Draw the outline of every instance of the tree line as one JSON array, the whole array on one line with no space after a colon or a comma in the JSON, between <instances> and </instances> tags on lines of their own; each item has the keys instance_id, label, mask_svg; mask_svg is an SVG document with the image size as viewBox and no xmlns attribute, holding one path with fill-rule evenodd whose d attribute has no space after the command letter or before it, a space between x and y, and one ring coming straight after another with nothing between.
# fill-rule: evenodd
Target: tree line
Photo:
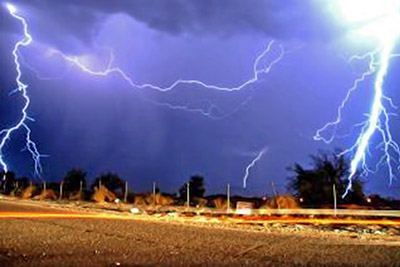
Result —
<instances>
[{"instance_id":1,"label":"tree line","mask_svg":"<svg viewBox=\"0 0 400 267\"><path fill-rule=\"evenodd\" d=\"M333 205L336 192L336 200L338 204L352 204L363 205L370 201L364 194L364 185L359 172L353 177L352 189L345 198L342 198L348 183L347 177L350 171L350 165L348 160L342 155L335 150L333 153L323 152L311 156L311 162L306 168L300 164L296 163L288 168L289 174L287 186L288 192L298 201L300 205L308 207L320 207L326 205ZM97 177L88 189L87 174L83 169L71 169L65 176L60 183L54 182L50 182L46 183L46 188L58 192L62 182L63 186L63 196L66 198L80 192L88 195L100 187L104 187L121 198L125 193L126 187L125 183L118 174L111 172L103 174ZM189 190L190 203L195 204L205 197L206 189L204 185L204 178L199 175L193 175L189 181L180 187L177 198L181 202L185 202L187 197L187 190ZM0 190L5 194L9 194L23 190L33 184L28 177L17 178L13 172L3 173L0 176L3 177ZM382 204L384 199L376 195L373 199L379 199ZM132 191L129 196L130 200L134 197ZM161 191L157 188L155 188L157 194Z\"/></svg>"}]
</instances>

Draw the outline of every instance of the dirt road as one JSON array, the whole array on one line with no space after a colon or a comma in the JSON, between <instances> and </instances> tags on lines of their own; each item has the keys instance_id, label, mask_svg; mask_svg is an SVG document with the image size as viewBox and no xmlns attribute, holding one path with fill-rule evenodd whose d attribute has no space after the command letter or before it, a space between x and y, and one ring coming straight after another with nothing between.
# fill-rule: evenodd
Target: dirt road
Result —
<instances>
[{"instance_id":1,"label":"dirt road","mask_svg":"<svg viewBox=\"0 0 400 267\"><path fill-rule=\"evenodd\" d=\"M344 264L363 265L400 265L400 240L395 237L391 240L384 240L346 236L337 234L293 233L280 233L231 229L220 227L186 225L181 223L91 219L0 219L0 266L102 266L163 265L230 265L268 266L275 265L340 265ZM35 212L55 212L52 209L0 201L0 212L10 211Z\"/></svg>"}]
</instances>

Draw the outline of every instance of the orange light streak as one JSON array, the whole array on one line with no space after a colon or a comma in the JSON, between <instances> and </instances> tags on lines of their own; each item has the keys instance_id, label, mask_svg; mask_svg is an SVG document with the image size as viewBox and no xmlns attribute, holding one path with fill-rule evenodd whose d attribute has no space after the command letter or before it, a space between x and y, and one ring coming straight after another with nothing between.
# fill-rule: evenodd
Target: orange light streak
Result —
<instances>
[{"instance_id":1,"label":"orange light streak","mask_svg":"<svg viewBox=\"0 0 400 267\"><path fill-rule=\"evenodd\" d=\"M394 226L400 226L400 220L376 219L357 219L335 218L305 218L268 216L268 217L254 217L248 217L218 218L222 221L225 221L241 223L258 223L271 224L275 223L288 224L302 224L325 225L371 225ZM65 213L19 212L0 212L0 219L98 219L131 220L149 220L150 217L142 217L139 215L128 215L112 214L100 213L96 214L92 213L87 214L81 213ZM190 221L194 217L180 217L180 219L184 219ZM160 219L155 217L155 220ZM213 219L217 219L215 216Z\"/></svg>"}]
</instances>

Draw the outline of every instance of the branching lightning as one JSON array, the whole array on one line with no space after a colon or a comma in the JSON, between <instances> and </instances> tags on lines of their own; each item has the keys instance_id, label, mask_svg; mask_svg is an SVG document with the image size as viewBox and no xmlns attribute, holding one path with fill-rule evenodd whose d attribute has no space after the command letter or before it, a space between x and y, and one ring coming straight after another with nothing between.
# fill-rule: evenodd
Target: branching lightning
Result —
<instances>
[{"instance_id":1,"label":"branching lightning","mask_svg":"<svg viewBox=\"0 0 400 267\"><path fill-rule=\"evenodd\" d=\"M353 0L351 1L343 0L341 3L345 13L351 16L358 15L357 19L363 18L367 15L373 18L371 23L370 18L366 17L365 19L369 24L362 30L370 36L377 37L380 45L379 48L362 56L353 56L350 60L363 59L369 59L369 68L356 80L338 109L336 120L328 123L316 133L313 139L330 143L334 140L337 127L342 121L343 110L350 99L353 92L357 90L362 83L366 81L368 77L375 75L375 80L373 88L374 95L370 111L367 120L359 125L361 130L353 146L352 146L340 154L344 155L349 154L352 158L350 164L350 172L348 176L348 185L343 196L344 198L352 188L352 182L361 167L361 175L364 176L379 169L384 164L388 170L388 176L391 184L395 176L396 169L400 171L400 148L393 138L390 128L390 118L391 114L388 108L397 109L391 98L385 95L384 84L389 68L390 59L398 55L393 53L397 39L400 32L397 28L400 20L399 9L400 3L396 0L388 0L383 3L368 0L367 3ZM367 157L369 154L369 149L372 145L372 139L375 135L379 136L381 141L377 147L381 149L382 154L375 168L371 169L367 163ZM324 132L332 130L333 135L329 137L324 137ZM357 14L346 7L356 8L360 9ZM358 2L361 6L353 5ZM386 8L381 11L379 7ZM362 10L363 5L367 10ZM376 15L372 12L378 12Z\"/></svg>"},{"instance_id":2,"label":"branching lightning","mask_svg":"<svg viewBox=\"0 0 400 267\"><path fill-rule=\"evenodd\" d=\"M193 80L179 79L172 83L168 86L164 87L148 83L138 84L122 69L114 65L114 52L110 49L110 58L106 69L102 70L97 70L93 69L87 64L81 60L80 56L68 55L56 49L50 49L50 54L59 56L73 66L90 75L98 77L104 77L112 75L117 75L125 81L132 87L136 89L148 89L166 92L173 90L180 86L193 86L205 89L230 92L239 91L259 81L262 77L270 72L274 66L283 59L285 52L282 45L279 45L279 51L273 59L266 60L267 55L271 53L273 47L276 41L270 41L265 48L256 58L253 64L253 70L252 77L245 81L233 87L227 87L210 84L199 80ZM28 25L25 19L17 14L17 8L10 4L5 4L11 16L20 21L24 27L24 38L20 41L16 43L13 53L17 74L16 80L18 88L11 93L22 92L25 104L21 111L22 115L21 119L13 127L0 131L1 142L0 143L0 163L6 173L8 171L8 167L4 160L4 156L2 152L6 143L10 138L11 134L15 131L23 128L26 132L26 148L31 154L35 164L35 172L38 176L42 171L40 160L42 156L39 152L36 145L31 139L31 131L27 124L27 120L32 120L27 113L30 103L30 99L27 93L28 86L21 81L22 72L20 62L24 59L19 54L19 48L22 46L27 46L31 44L32 38L28 31ZM198 113L214 119L223 119L228 117L237 111L251 100L252 96L243 101L237 108L230 112L221 116L216 116L212 113L220 109L215 105L207 100L207 104L208 108L194 108L184 105L177 105L165 102L161 103L150 99L145 99L156 105L163 106L172 109ZM253 161L246 167L246 175L244 179L244 186L246 186L246 181L250 170L262 156L267 151L264 148ZM27 64L27 67L33 71L39 79L52 79L41 77L38 72Z\"/></svg>"},{"instance_id":3,"label":"branching lightning","mask_svg":"<svg viewBox=\"0 0 400 267\"><path fill-rule=\"evenodd\" d=\"M368 69L360 77L356 79L338 109L336 120L328 123L317 132L313 139L329 143L334 142L336 129L342 122L344 109L355 91L371 77L375 75L375 81L373 86L374 96L367 120L355 126L360 127L360 131L353 145L341 153L351 155L350 172L348 176L349 182L344 196L351 190L353 178L357 175L359 168L364 176L378 169L383 165L387 166L389 179L392 183L397 171L400 171L400 147L394 140L390 127L390 109L396 108L392 100L387 96L384 88L385 80L389 70L390 60L395 56L394 52L395 44L400 33L399 27L400 23L399 0L336 0L346 18L350 22L361 22L367 25L363 30L369 34L379 38L379 48L361 56L355 56L351 59L369 59ZM230 92L239 91L257 82L282 60L285 54L283 47L279 45L280 51L274 59L265 62L267 57L276 43L272 40L266 47L255 59L253 63L253 72L251 77L238 85L231 87L220 86L197 80L178 79L165 87L148 83L137 84L124 70L114 65L114 54L110 49L110 59L106 68L102 70L93 69L78 56L70 55L54 49L49 52L53 54L59 56L71 65L92 76L101 77L116 75L123 79L127 84L136 89L148 89L163 92L171 91L181 86L189 86L212 90ZM31 155L34 162L35 174L39 176L42 171L40 160L42 156L39 152L37 146L31 139L31 130L28 125L29 120L33 120L28 115L28 109L30 105L30 99L27 93L28 85L22 82L21 62L22 58L19 53L19 49L30 45L33 37L29 34L27 21L22 16L18 15L16 7L10 4L6 4L9 14L23 24L24 34L23 39L16 43L12 52L17 75L15 79L17 87L12 93L21 93L24 103L21 112L21 118L12 127L0 130L0 164L5 173L9 171L3 152L5 146L15 131L22 130L26 131L26 149ZM184 105L176 105L169 103L162 103L152 100L146 99L154 104L172 109L199 113L214 119L219 119L228 117L233 112L218 117L213 114L219 108L207 100L207 108L194 108ZM382 154L375 168L370 168L367 163L367 158L374 136L380 137L379 148ZM267 148L263 148L246 168L242 186L246 188L248 178L250 171L266 152ZM238 109L249 101L251 97L241 103ZM334 134L326 136L328 131Z\"/></svg>"},{"instance_id":4,"label":"branching lightning","mask_svg":"<svg viewBox=\"0 0 400 267\"><path fill-rule=\"evenodd\" d=\"M24 31L24 38L16 43L12 52L14 58L15 68L17 75L15 80L17 85L17 92L20 92L25 102L21 110L21 117L17 123L13 126L9 128L4 129L0 131L0 164L4 172L7 173L9 169L5 161L3 151L4 147L11 137L12 133L23 128L26 132L26 148L30 153L34 162L35 174L40 177L42 170L40 159L42 156L39 152L36 144L32 141L31 136L31 130L27 124L28 120L33 120L29 117L27 112L30 104L30 99L27 93L28 85L23 83L21 80L22 76L21 67L19 60L19 50L21 46L27 46L31 44L32 38L28 31L28 26L26 20L22 17L18 15L16 7L10 4L5 4L11 16L15 18L22 23Z\"/></svg>"},{"instance_id":5,"label":"branching lightning","mask_svg":"<svg viewBox=\"0 0 400 267\"><path fill-rule=\"evenodd\" d=\"M179 79L172 83L168 86L164 87L148 83L140 84L136 83L125 71L118 67L113 66L115 57L113 52L110 48L110 58L106 69L102 70L95 70L91 68L81 60L79 56L74 56L68 55L58 50L52 49L49 54L58 55L84 72L96 77L105 77L113 74L117 75L127 82L132 87L136 89L147 89L156 90L162 92L167 92L175 89L180 86L189 85L211 90L224 91L230 92L239 91L252 84L258 82L263 74L268 74L273 68L277 64L282 60L285 54L285 51L282 45L279 45L279 52L275 58L266 64L262 62L271 51L276 41L270 41L266 47L256 58L253 64L253 73L252 77L237 86L229 87L218 86L198 80L193 80ZM213 111L218 109L215 105L209 102L208 108L206 110L201 108L194 109L184 105L176 105L169 103L162 103L152 100L146 99L156 105L167 107L171 109L182 110L192 112L196 112L214 119L223 119L230 115L232 112L227 115L219 116L213 116ZM250 99L247 99L240 104L239 108L247 103Z\"/></svg>"},{"instance_id":6,"label":"branching lightning","mask_svg":"<svg viewBox=\"0 0 400 267\"><path fill-rule=\"evenodd\" d=\"M257 56L253 64L253 76L249 79L238 85L233 87L223 87L210 84L197 80L188 80L180 79L174 82L170 86L164 87L146 83L144 84L136 84L121 68L113 66L114 59L114 55L110 49L110 58L108 66L105 70L99 71L93 70L79 60L79 57L67 55L57 50L53 50L52 53L60 55L65 60L71 63L84 72L96 76L107 76L113 74L117 74L127 82L131 86L137 89L151 89L163 92L171 91L181 85L190 85L199 86L206 89L231 92L241 90L250 85L258 82L263 74L268 74L276 64L282 60L285 54L284 48L280 45L280 51L276 58L271 61L266 65L262 66L261 62L272 49L272 48L276 41L270 41L263 52ZM161 103L147 99L149 101L156 105L165 106L171 109L175 109L193 112L198 112L213 119L223 119L231 115L252 99L249 97L239 105L240 106L229 113L219 117L213 116L213 110L218 108L210 102L208 110L200 109L192 109L185 106L179 106L168 103ZM259 152L257 156L245 169L245 175L243 178L243 186L245 189L247 185L247 181L250 171L261 158L267 150L267 148L265 148Z\"/></svg>"},{"instance_id":7,"label":"branching lightning","mask_svg":"<svg viewBox=\"0 0 400 267\"><path fill-rule=\"evenodd\" d=\"M145 83L147 84L136 84L120 67L113 67L114 55L111 50L109 63L107 69L99 71L93 70L79 60L79 57L67 55L57 50L53 50L52 53L60 55L65 60L71 63L84 72L94 76L107 76L113 74L117 74L127 82L131 86L138 89L151 89L163 92L171 91L180 85L193 85L200 86L207 89L231 92L234 91L238 91L250 85L259 81L260 75L269 73L274 66L281 61L285 53L283 47L280 45L280 52L277 57L264 67L260 67L260 63L263 59L271 50L275 42L271 40L263 52L256 57L253 66L253 77L239 85L234 87L222 87L210 84L197 80L187 80L179 79L167 87L161 87L156 85ZM197 112L214 119L219 119L228 117L243 105L245 105L252 97L245 99L238 108L227 114L221 117L212 117L212 111L218 107L209 102L209 109L206 110L202 109L191 109L186 106L179 106L168 103L161 103L150 100L153 104L167 107L171 109L185 110L191 112ZM266 152L267 148L262 149L256 157L245 169L245 175L243 178L243 187L246 188L250 171Z\"/></svg>"}]
</instances>

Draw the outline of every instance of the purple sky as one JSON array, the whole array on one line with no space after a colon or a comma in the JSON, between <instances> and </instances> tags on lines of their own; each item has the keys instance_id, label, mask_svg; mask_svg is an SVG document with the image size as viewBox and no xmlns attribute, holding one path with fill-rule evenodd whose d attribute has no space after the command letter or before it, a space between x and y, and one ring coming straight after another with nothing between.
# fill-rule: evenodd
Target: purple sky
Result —
<instances>
[{"instance_id":1,"label":"purple sky","mask_svg":"<svg viewBox=\"0 0 400 267\"><path fill-rule=\"evenodd\" d=\"M352 39L325 1L271 1L182 0L160 1L62 1L13 1L28 22L34 42L30 47L22 49L24 80L28 84L32 103L29 114L37 121L30 124L41 153L51 156L42 160L45 180L59 180L69 168L79 167L88 171L90 179L105 171L117 171L122 178L130 181L133 190L150 190L153 181L159 182L162 190L174 192L193 174L205 175L208 193L222 192L228 182L232 184L233 192L251 195L271 194L271 180L283 193L290 174L286 168L296 162L307 164L309 155L321 149L346 148L355 142L355 133L339 139L330 145L314 141L313 136L318 129L335 118L337 109L353 82L366 68L366 62L347 63L347 59L354 53L362 53L372 48L371 44ZM178 79L194 79L221 86L234 86L251 78L254 59L272 39L276 41L271 57L278 53L277 47L281 45L288 51L281 62L257 82L237 92L220 92L195 86L180 86L168 93L134 89L117 75L102 78L90 76L56 56L50 54L48 50L55 49L71 55L81 56L92 68L105 69L108 58L106 47L112 47L115 55L115 65L120 66L136 83L151 83L165 87ZM11 125L18 117L21 100L18 95L8 95L13 88L15 75L11 51L15 42L22 37L21 25L2 8L0 12L0 62L3 73L0 77L0 128ZM369 80L358 90L345 110L345 119L339 130L340 135L349 133L353 124L362 121L370 105L373 80ZM22 133L16 133L4 152L11 169L19 175L31 175L33 170L28 153L19 151L24 147ZM400 197L400 182L396 180L390 188L387 173L383 170L366 178L366 192ZM211 119L198 113L175 110L153 104L148 100L205 109L210 102L217 106L216 116L231 115L222 119ZM400 66L393 60L386 87L387 93L399 104L397 72ZM268 151L250 172L247 191L240 189L245 168L263 147L268 147ZM400 118L392 117L392 134L400 140Z\"/></svg>"}]
</instances>

